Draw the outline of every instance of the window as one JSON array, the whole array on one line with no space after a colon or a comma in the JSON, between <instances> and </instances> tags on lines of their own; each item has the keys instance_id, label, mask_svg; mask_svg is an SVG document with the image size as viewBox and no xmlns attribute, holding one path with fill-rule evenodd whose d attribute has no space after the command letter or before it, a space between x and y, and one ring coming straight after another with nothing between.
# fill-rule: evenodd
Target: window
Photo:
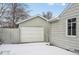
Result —
<instances>
[{"instance_id":1,"label":"window","mask_svg":"<svg viewBox=\"0 0 79 59\"><path fill-rule=\"evenodd\" d=\"M67 28L68 26L67 31L67 35L72 36L76 36L76 18L71 18L73 19L68 19L67 24L68 25Z\"/></svg>"}]
</instances>

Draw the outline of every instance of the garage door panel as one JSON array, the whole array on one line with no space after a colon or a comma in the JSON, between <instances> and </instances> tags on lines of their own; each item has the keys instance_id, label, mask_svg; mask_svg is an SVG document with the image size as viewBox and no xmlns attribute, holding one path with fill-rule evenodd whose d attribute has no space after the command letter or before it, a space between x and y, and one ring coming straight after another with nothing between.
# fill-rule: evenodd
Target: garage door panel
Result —
<instances>
[{"instance_id":1,"label":"garage door panel","mask_svg":"<svg viewBox=\"0 0 79 59\"><path fill-rule=\"evenodd\" d=\"M21 30L21 42L31 42L40 41L44 41L44 29L41 27L22 27Z\"/></svg>"}]
</instances>

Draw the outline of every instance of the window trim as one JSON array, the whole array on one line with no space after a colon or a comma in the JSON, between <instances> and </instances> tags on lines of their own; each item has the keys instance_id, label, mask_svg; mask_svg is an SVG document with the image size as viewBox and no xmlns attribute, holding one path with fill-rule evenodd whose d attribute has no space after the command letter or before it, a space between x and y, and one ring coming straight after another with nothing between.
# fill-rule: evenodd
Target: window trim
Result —
<instances>
[{"instance_id":1,"label":"window trim","mask_svg":"<svg viewBox=\"0 0 79 59\"><path fill-rule=\"evenodd\" d=\"M68 35L68 20L70 19L67 19L66 22L66 37L76 37L77 36L77 32L76 33L76 35ZM77 20L76 21L76 31L77 31ZM72 17L71 19L73 19Z\"/></svg>"}]
</instances>

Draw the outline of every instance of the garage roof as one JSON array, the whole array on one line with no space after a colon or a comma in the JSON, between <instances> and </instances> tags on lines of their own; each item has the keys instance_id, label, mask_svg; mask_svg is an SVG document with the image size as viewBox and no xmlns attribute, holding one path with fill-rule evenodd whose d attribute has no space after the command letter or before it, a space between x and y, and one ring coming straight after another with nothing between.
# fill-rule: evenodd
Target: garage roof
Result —
<instances>
[{"instance_id":1,"label":"garage roof","mask_svg":"<svg viewBox=\"0 0 79 59\"><path fill-rule=\"evenodd\" d=\"M19 24L32 19L38 17L39 17L45 20L45 21L52 22L57 20L59 19L53 18L49 20L44 17L40 16L34 16L29 18L16 23L17 24Z\"/></svg>"},{"instance_id":2,"label":"garage roof","mask_svg":"<svg viewBox=\"0 0 79 59\"><path fill-rule=\"evenodd\" d=\"M16 23L17 24L19 24L32 19L38 17L39 17L45 20L45 21L49 21L49 20L41 16L34 16L29 18Z\"/></svg>"}]
</instances>

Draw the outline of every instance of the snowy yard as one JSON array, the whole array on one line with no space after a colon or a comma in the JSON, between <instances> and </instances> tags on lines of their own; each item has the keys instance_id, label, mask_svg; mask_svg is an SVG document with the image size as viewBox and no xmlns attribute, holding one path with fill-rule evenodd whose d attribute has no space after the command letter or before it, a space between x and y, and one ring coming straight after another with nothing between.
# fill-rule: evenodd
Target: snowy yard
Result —
<instances>
[{"instance_id":1,"label":"snowy yard","mask_svg":"<svg viewBox=\"0 0 79 59\"><path fill-rule=\"evenodd\" d=\"M7 55L76 55L73 53L60 48L53 46L45 45L48 44L44 42L42 43L34 43L20 44L2 44L0 47L0 54Z\"/></svg>"}]
</instances>

